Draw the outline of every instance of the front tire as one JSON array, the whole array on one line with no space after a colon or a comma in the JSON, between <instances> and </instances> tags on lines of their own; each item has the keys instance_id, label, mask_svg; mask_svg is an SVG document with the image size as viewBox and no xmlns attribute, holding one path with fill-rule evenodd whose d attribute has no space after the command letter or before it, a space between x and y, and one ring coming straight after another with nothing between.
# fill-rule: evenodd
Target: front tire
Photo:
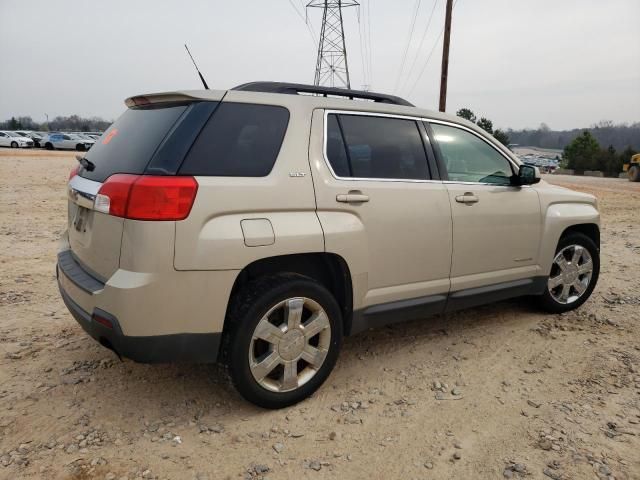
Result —
<instances>
[{"instance_id":1,"label":"front tire","mask_svg":"<svg viewBox=\"0 0 640 480\"><path fill-rule=\"evenodd\" d=\"M635 182L640 182L640 167L636 166L632 166L628 171L628 177L630 181Z\"/></svg>"},{"instance_id":2,"label":"front tire","mask_svg":"<svg viewBox=\"0 0 640 480\"><path fill-rule=\"evenodd\" d=\"M11 148L18 148L18 143L14 141L12 141L11 144Z\"/></svg>"},{"instance_id":3,"label":"front tire","mask_svg":"<svg viewBox=\"0 0 640 480\"><path fill-rule=\"evenodd\" d=\"M292 274L282 274L261 278L248 284L232 301L226 321L228 327L223 340L223 360L227 365L232 381L241 395L248 401L265 408L275 409L289 406L303 400L317 390L327 378L335 365L342 342L342 322L340 309L335 299L325 287L310 278Z\"/></svg>"},{"instance_id":4,"label":"front tire","mask_svg":"<svg viewBox=\"0 0 640 480\"><path fill-rule=\"evenodd\" d=\"M562 236L559 241L545 291L538 299L539 306L550 313L561 313L575 309L582 305L588 299L596 285L599 275L600 262L598 249L593 240L584 234L576 232Z\"/></svg>"},{"instance_id":5,"label":"front tire","mask_svg":"<svg viewBox=\"0 0 640 480\"><path fill-rule=\"evenodd\" d=\"M48 150L54 150L53 144L49 142L48 141L45 145L45 149Z\"/></svg>"}]
</instances>

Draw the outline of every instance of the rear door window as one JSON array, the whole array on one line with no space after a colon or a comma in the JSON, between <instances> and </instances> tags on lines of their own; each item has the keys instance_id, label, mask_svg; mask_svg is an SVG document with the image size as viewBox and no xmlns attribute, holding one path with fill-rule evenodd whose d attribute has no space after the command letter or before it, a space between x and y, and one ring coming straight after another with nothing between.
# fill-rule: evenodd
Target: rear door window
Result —
<instances>
[{"instance_id":1,"label":"rear door window","mask_svg":"<svg viewBox=\"0 0 640 480\"><path fill-rule=\"evenodd\" d=\"M327 121L327 157L335 174L340 177L418 180L425 180L429 178L427 159L419 127L414 120L408 119L361 115L338 114L329 114Z\"/></svg>"},{"instance_id":2,"label":"rear door window","mask_svg":"<svg viewBox=\"0 0 640 480\"><path fill-rule=\"evenodd\" d=\"M148 107L137 107L126 110L110 127L84 156L96 165L92 172L82 168L80 175L91 180L102 182L111 175L117 173L142 174L157 148L175 123L185 112L189 106L183 104L171 104L170 106L164 105Z\"/></svg>"},{"instance_id":3,"label":"rear door window","mask_svg":"<svg viewBox=\"0 0 640 480\"><path fill-rule=\"evenodd\" d=\"M285 108L277 106L235 103L221 103L200 133L178 172L183 175L206 176L231 176L260 177L268 175L271 171L279 153L289 120L289 111Z\"/></svg>"}]
</instances>

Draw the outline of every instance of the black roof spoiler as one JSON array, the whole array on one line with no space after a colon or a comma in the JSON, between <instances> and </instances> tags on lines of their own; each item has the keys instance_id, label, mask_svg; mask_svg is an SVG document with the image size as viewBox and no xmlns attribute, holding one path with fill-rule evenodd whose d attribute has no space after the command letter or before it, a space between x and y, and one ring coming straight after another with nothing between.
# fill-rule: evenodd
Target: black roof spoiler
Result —
<instances>
[{"instance_id":1,"label":"black roof spoiler","mask_svg":"<svg viewBox=\"0 0 640 480\"><path fill-rule=\"evenodd\" d=\"M306 94L313 94L325 96L341 97L351 99L369 100L374 102L414 107L414 105L402 98L396 96L366 91L320 86L292 83L270 82L250 82L235 87L230 90L288 94L297 95L301 93Z\"/></svg>"}]
</instances>

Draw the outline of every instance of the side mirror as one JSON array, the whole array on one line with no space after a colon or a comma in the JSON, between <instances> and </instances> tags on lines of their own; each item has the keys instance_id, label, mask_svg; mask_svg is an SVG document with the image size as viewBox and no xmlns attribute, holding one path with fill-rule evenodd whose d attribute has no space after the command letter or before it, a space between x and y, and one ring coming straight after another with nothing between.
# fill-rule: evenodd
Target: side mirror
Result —
<instances>
[{"instance_id":1,"label":"side mirror","mask_svg":"<svg viewBox=\"0 0 640 480\"><path fill-rule=\"evenodd\" d=\"M534 166L524 164L519 167L519 171L516 180L517 185L530 185L535 184L540 182L541 178L540 173L538 168Z\"/></svg>"}]
</instances>

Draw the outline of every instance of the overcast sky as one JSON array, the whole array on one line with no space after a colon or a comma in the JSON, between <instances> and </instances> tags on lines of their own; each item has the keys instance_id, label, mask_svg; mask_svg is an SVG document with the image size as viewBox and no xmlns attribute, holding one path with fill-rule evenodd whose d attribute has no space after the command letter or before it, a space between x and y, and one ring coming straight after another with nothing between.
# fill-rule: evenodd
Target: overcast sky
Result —
<instances>
[{"instance_id":1,"label":"overcast sky","mask_svg":"<svg viewBox=\"0 0 640 480\"><path fill-rule=\"evenodd\" d=\"M123 99L137 93L200 88L199 80L182 46L187 41L211 88L225 89L254 79L313 83L317 45L292 4L301 12L303 0L116 0L102 1L64 0L0 0L0 119L24 115L43 121L45 116L77 114L115 119L124 108ZM618 122L640 121L640 0L458 0L453 16L449 79L448 112L466 106L492 119L497 127L535 127L544 122L554 129L588 126L603 119ZM376 92L396 93L423 107L437 110L442 42L438 41L444 20L444 0L438 1L421 50L417 50L435 0L421 0L412 41L406 58L403 75L398 77L417 0L361 0L362 28L371 27L371 76L364 79L357 8L345 9L344 14L352 87L359 88L367 81ZM316 33L320 31L320 10L311 10L308 17ZM424 69L423 65L432 49L434 53Z\"/></svg>"}]
</instances>

